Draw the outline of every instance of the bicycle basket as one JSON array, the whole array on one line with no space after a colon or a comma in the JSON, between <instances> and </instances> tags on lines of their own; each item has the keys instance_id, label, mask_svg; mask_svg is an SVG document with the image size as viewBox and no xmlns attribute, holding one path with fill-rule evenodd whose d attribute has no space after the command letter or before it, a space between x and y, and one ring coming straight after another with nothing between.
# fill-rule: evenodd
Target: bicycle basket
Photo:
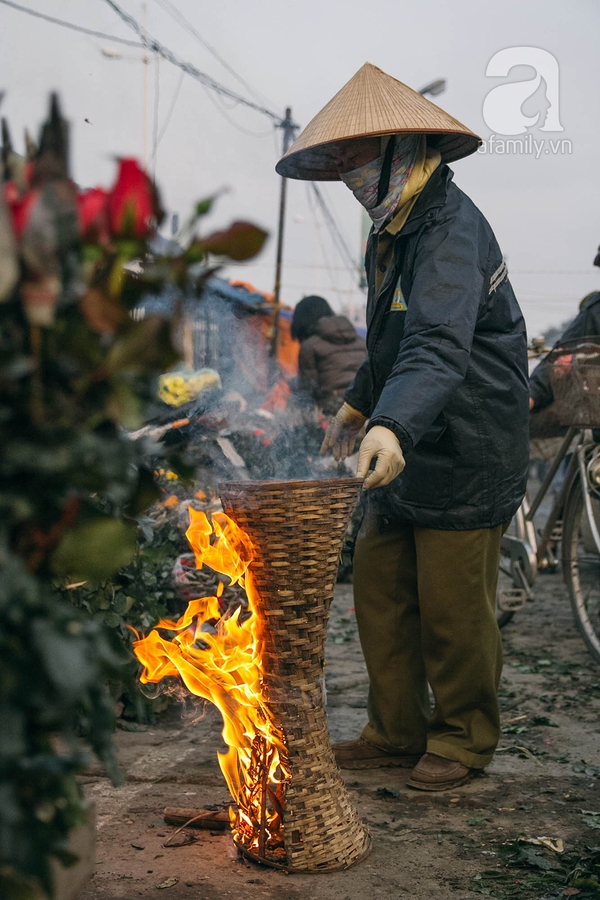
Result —
<instances>
[{"instance_id":1,"label":"bicycle basket","mask_svg":"<svg viewBox=\"0 0 600 900\"><path fill-rule=\"evenodd\" d=\"M554 399L554 408L560 424L565 426L600 427L600 342L592 338L582 338L565 341L549 353L545 361L549 368L550 378Z\"/></svg>"}]
</instances>

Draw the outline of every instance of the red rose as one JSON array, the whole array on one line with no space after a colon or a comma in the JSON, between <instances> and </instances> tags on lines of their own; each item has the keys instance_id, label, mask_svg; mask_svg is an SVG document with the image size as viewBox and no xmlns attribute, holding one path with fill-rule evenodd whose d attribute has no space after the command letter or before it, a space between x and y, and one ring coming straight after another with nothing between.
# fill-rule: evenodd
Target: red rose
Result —
<instances>
[{"instance_id":1,"label":"red rose","mask_svg":"<svg viewBox=\"0 0 600 900\"><path fill-rule=\"evenodd\" d=\"M13 179L12 181L7 181L4 185L4 192L6 203L11 207L19 202L21 195L16 183Z\"/></svg>"},{"instance_id":2,"label":"red rose","mask_svg":"<svg viewBox=\"0 0 600 900\"><path fill-rule=\"evenodd\" d=\"M5 198L11 212L14 232L18 239L22 237L26 227L33 208L39 198L40 193L39 189L30 190L21 196L14 182L7 182L4 186Z\"/></svg>"},{"instance_id":3,"label":"red rose","mask_svg":"<svg viewBox=\"0 0 600 900\"><path fill-rule=\"evenodd\" d=\"M145 172L140 167L135 159L120 159L119 164L119 171L116 183L109 195L108 204L111 233L116 237L131 238L143 238L151 236L155 231L159 210L155 188Z\"/></svg>"},{"instance_id":4,"label":"red rose","mask_svg":"<svg viewBox=\"0 0 600 900\"><path fill-rule=\"evenodd\" d=\"M92 243L107 244L110 236L109 231L108 205L109 201L109 193L101 188L93 188L82 194L78 194L77 199L80 232L84 242Z\"/></svg>"}]
</instances>

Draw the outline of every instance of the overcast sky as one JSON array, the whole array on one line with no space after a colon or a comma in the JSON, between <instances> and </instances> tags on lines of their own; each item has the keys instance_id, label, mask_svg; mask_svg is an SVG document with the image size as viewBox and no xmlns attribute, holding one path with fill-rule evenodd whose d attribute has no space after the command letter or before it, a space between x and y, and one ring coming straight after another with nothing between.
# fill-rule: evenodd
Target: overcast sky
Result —
<instances>
[{"instance_id":1,"label":"overcast sky","mask_svg":"<svg viewBox=\"0 0 600 900\"><path fill-rule=\"evenodd\" d=\"M275 113L290 105L296 121L304 126L367 60L417 90L439 76L447 79L447 89L435 102L485 138L498 131L497 119L486 124L483 115L484 100L494 87L550 74L519 64L506 75L485 76L489 60L506 47L533 47L548 51L558 62L559 94L544 82L522 107L523 113L540 119L527 132L543 145L540 154L521 152L476 154L453 165L456 183L472 197L491 223L500 242L532 336L573 314L582 295L600 287L600 271L591 265L600 239L598 187L600 72L600 4L595 0L452 0L308 0L296 5L279 0L119 0L122 7L176 54L227 87L252 99L248 86ZM51 89L58 89L72 128L73 175L81 186L110 185L116 156L133 155L150 160L170 110L175 105L156 151L156 176L167 208L186 218L196 200L222 187L229 187L210 220L216 228L235 218L248 218L267 228L273 237L254 264L226 273L272 290L279 183L273 168L280 154L281 137L268 118L218 97L164 60L143 65L141 51L60 28L0 4L0 86L7 91L1 112L8 117L18 147L26 125L36 133ZM290 181L284 257L283 300L293 306L306 293L323 293L336 308L364 303L356 277L336 251L320 213L310 204L307 184ZM103 0L15 0L31 8L108 34L137 39ZM342 184L324 184L322 189L356 260L361 256L360 207ZM166 6L174 5L247 85L242 84L213 54L169 15ZM550 107L564 131L540 131ZM146 113L144 117L144 70L146 74Z\"/></svg>"}]
</instances>

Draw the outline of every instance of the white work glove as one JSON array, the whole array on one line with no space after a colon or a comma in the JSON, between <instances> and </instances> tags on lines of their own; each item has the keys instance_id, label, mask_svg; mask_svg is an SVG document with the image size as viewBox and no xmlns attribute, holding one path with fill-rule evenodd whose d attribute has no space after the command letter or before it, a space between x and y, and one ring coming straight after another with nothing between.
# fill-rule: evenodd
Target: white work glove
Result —
<instances>
[{"instance_id":1,"label":"white work glove","mask_svg":"<svg viewBox=\"0 0 600 900\"><path fill-rule=\"evenodd\" d=\"M364 478L363 490L380 487L388 484L405 469L405 462L399 441L391 430L382 426L374 426L367 434L362 443L360 449L357 473L357 477ZM377 459L375 469L368 474L371 461L375 456Z\"/></svg>"},{"instance_id":2,"label":"white work glove","mask_svg":"<svg viewBox=\"0 0 600 900\"><path fill-rule=\"evenodd\" d=\"M336 461L343 459L352 454L356 440L368 419L365 416L347 403L345 401L333 419L326 432L320 451L323 456L329 449L333 447L333 454Z\"/></svg>"}]
</instances>

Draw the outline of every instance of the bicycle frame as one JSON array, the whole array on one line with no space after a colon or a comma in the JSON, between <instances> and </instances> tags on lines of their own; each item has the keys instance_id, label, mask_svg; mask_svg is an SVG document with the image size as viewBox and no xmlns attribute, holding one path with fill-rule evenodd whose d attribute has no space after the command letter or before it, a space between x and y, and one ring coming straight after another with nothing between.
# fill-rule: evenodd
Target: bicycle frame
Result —
<instances>
[{"instance_id":1,"label":"bicycle frame","mask_svg":"<svg viewBox=\"0 0 600 900\"><path fill-rule=\"evenodd\" d=\"M547 475L531 503L525 498L513 520L516 535L504 535L502 539L502 548L510 558L511 570L515 584L519 584L529 600L533 599L532 587L539 570L544 564L555 527L562 515L574 483L579 478L584 489L583 494L586 512L592 538L597 551L600 556L600 534L593 511L590 492L587 488L588 483L585 456L588 449L594 443L585 440L585 429L570 427ZM543 530L538 540L534 524L534 517L549 489L559 468L571 449L575 438L575 444L562 485L556 496Z\"/></svg>"},{"instance_id":2,"label":"bicycle frame","mask_svg":"<svg viewBox=\"0 0 600 900\"><path fill-rule=\"evenodd\" d=\"M561 515L575 479L582 476L582 484L586 485L584 454L586 445L585 440L585 431L574 426L569 428L558 453L547 475L531 503L525 498L513 520L516 535L504 535L502 539L502 548L509 557L514 582L520 586L528 600L533 599L533 587L539 568L543 566L554 530ZM571 457L563 483L556 497L539 541L534 526L534 517L549 489L560 466L569 453L575 437L576 448ZM600 555L600 534L591 516L591 502L588 492L584 491L588 515L593 523L591 527L594 540Z\"/></svg>"},{"instance_id":3,"label":"bicycle frame","mask_svg":"<svg viewBox=\"0 0 600 900\"><path fill-rule=\"evenodd\" d=\"M561 487L555 499L538 544L536 540L536 560L538 569L542 564L546 556L551 536L561 515L574 481L579 476L579 454L584 445L585 431L571 427L567 433L551 469L539 490L526 517L533 525L533 518L549 488L555 475L570 449L574 438L576 435L576 450L572 455ZM585 479L582 484L586 484Z\"/></svg>"},{"instance_id":4,"label":"bicycle frame","mask_svg":"<svg viewBox=\"0 0 600 900\"><path fill-rule=\"evenodd\" d=\"M600 444L596 439L593 429L600 426L597 421L600 384L596 371L595 379L578 386L578 390L590 392L579 407L577 396L563 396L563 412L566 418L566 404L572 404L576 418L585 423L569 427L548 472L531 503L527 495L513 519L511 533L502 537L499 587L497 593L497 622L502 628L528 600L533 600L533 585L540 569L554 571L558 562L562 560L562 572L577 627L594 658L600 662ZM564 472L561 486L556 492L548 515L544 512L545 523L538 531L534 519L563 464ZM597 353L597 370L600 366Z\"/></svg>"},{"instance_id":5,"label":"bicycle frame","mask_svg":"<svg viewBox=\"0 0 600 900\"><path fill-rule=\"evenodd\" d=\"M533 523L526 520L527 501L525 498L513 519L515 526L516 536L505 534L501 540L501 547L510 559L510 569L515 585L519 585L525 595L525 599L533 600L532 586L537 575L536 539ZM511 608L515 609L523 605L524 600L519 600L518 591L512 592L516 595L511 602Z\"/></svg>"}]
</instances>

